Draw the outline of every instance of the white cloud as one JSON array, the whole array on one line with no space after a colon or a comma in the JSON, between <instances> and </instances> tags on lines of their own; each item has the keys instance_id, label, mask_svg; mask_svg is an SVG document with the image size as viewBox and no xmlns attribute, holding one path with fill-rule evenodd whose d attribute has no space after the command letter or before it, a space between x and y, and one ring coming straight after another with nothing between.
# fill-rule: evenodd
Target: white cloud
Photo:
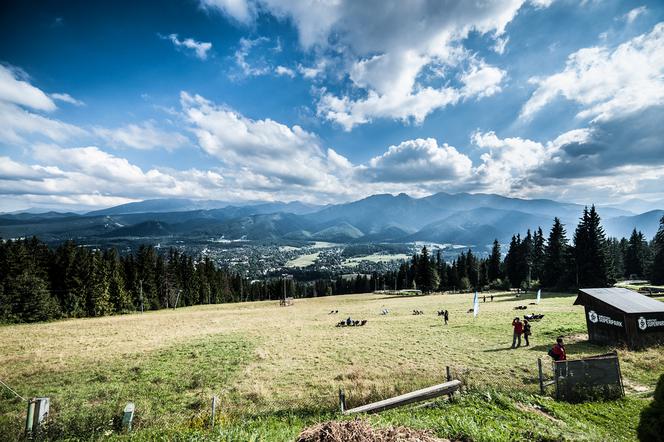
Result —
<instances>
[{"instance_id":1,"label":"white cloud","mask_svg":"<svg viewBox=\"0 0 664 442\"><path fill-rule=\"evenodd\" d=\"M252 48L262 43L269 41L269 39L265 37L259 37L255 39L241 38L239 42L239 48L235 51L234 56L237 65L241 70L244 76L259 76L268 74L272 69L262 62L260 66L252 66L247 60Z\"/></svg>"},{"instance_id":2,"label":"white cloud","mask_svg":"<svg viewBox=\"0 0 664 442\"><path fill-rule=\"evenodd\" d=\"M87 132L76 126L42 116L38 114L30 112L18 106L0 101L0 140L9 143L24 143L26 135L31 135L48 138L55 141L60 142L70 139L76 136L83 136Z\"/></svg>"},{"instance_id":3,"label":"white cloud","mask_svg":"<svg viewBox=\"0 0 664 442\"><path fill-rule=\"evenodd\" d=\"M38 164L29 165L9 159L11 167L8 173L0 166L0 195L21 195L21 199L40 195L42 200L46 198L61 198L63 202L68 199L70 204L99 205L99 199L106 200L110 198L129 199L133 200L153 197L182 196L197 198L221 198L233 190L226 187L224 178L218 171L193 169L185 170L173 170L165 168L153 168L145 171L126 159L108 153L94 146L70 148L64 148L54 145L39 145L34 148L31 156L33 160L50 166L45 167Z\"/></svg>"},{"instance_id":4,"label":"white cloud","mask_svg":"<svg viewBox=\"0 0 664 442\"><path fill-rule=\"evenodd\" d=\"M546 146L534 141L517 137L501 139L493 132L484 133L477 131L472 135L471 140L478 147L488 151L481 155L481 164L477 166L474 172L477 180L486 190L503 194L510 194L524 186L524 182L529 178L531 172L545 162L549 157L549 152Z\"/></svg>"},{"instance_id":5,"label":"white cloud","mask_svg":"<svg viewBox=\"0 0 664 442\"><path fill-rule=\"evenodd\" d=\"M151 121L147 121L140 124L129 124L125 126L113 129L103 128L99 127L94 129L94 133L105 140L109 145L120 148L127 147L142 150L148 150L158 148L169 150L175 149L184 146L189 142L188 138L178 132L166 131L159 128Z\"/></svg>"},{"instance_id":6,"label":"white cloud","mask_svg":"<svg viewBox=\"0 0 664 442\"><path fill-rule=\"evenodd\" d=\"M295 72L291 69L280 65L275 68L275 73L278 75L283 76L287 76L291 78L295 77Z\"/></svg>"},{"instance_id":7,"label":"white cloud","mask_svg":"<svg viewBox=\"0 0 664 442\"><path fill-rule=\"evenodd\" d=\"M253 20L255 13L253 6L246 0L199 0L202 6L209 9L216 9L221 11L225 14L241 23L247 24Z\"/></svg>"},{"instance_id":8,"label":"white cloud","mask_svg":"<svg viewBox=\"0 0 664 442\"><path fill-rule=\"evenodd\" d=\"M206 60L208 56L208 53L211 49L213 45L209 42L203 42L197 41L191 38L186 38L182 40L178 39L178 34L171 34L166 37L161 37L169 39L177 48L186 48L194 51L196 57L202 60Z\"/></svg>"},{"instance_id":9,"label":"white cloud","mask_svg":"<svg viewBox=\"0 0 664 442\"><path fill-rule=\"evenodd\" d=\"M76 99L70 95L66 93L53 93L49 95L52 99L68 103L77 106L84 106L85 104L84 102Z\"/></svg>"},{"instance_id":10,"label":"white cloud","mask_svg":"<svg viewBox=\"0 0 664 442\"><path fill-rule=\"evenodd\" d=\"M505 52L507 45L509 41L509 36L504 36L506 37L502 37L496 38L494 46L493 45L493 50L497 53L501 55Z\"/></svg>"},{"instance_id":11,"label":"white cloud","mask_svg":"<svg viewBox=\"0 0 664 442\"><path fill-rule=\"evenodd\" d=\"M635 8L631 10L623 16L623 17L628 24L630 24L634 22L638 17L646 13L648 11L647 10L646 6L641 6Z\"/></svg>"},{"instance_id":12,"label":"white cloud","mask_svg":"<svg viewBox=\"0 0 664 442\"><path fill-rule=\"evenodd\" d=\"M640 110L647 107L664 103L664 23L659 23L649 33L638 36L612 49L603 46L582 49L570 55L563 71L545 78L531 78L531 82L537 85L536 90L522 108L520 117L527 120L560 95L581 105L582 109L577 116L581 118L592 118L599 121L608 120L616 116Z\"/></svg>"},{"instance_id":13,"label":"white cloud","mask_svg":"<svg viewBox=\"0 0 664 442\"><path fill-rule=\"evenodd\" d=\"M323 71L322 66L333 66L335 78L349 80L351 88L343 87L344 93L338 95L328 91L319 95L318 115L340 124L347 130L376 118L390 118L399 120L421 122L434 110L457 103L460 98L470 98L471 87L462 92L446 85L452 78L443 74L434 79L438 86L421 82L421 75L427 70L445 73L444 66L455 68L467 63L471 55L459 50L465 38L473 31L487 35L496 40L496 50L502 52L507 41L503 31L526 1L520 0L473 2L428 0L409 3L405 8L399 0L378 0L357 2L351 0L321 1L257 0L252 2L238 2L237 9L243 12L235 14L226 2L219 2L216 7L241 21L251 20L258 12L271 14L281 20L290 20L297 30L300 44L305 51L313 52L318 60L315 66L297 66L304 78L317 78ZM477 73L477 84L503 78L498 68L487 69ZM480 98L500 91L499 84L491 83L489 88L471 96ZM539 7L548 6L552 0L534 0L529 3ZM252 72L249 65L242 68L249 76ZM246 60L242 57L236 57L241 67ZM215 2L203 1L206 6L215 6Z\"/></svg>"},{"instance_id":14,"label":"white cloud","mask_svg":"<svg viewBox=\"0 0 664 442\"><path fill-rule=\"evenodd\" d=\"M454 147L444 144L439 146L436 140L432 138L426 139L417 139L405 141L397 145L390 146L386 152L371 159L359 172L363 177L373 182L418 183L431 182L429 181L444 182L467 178L471 172L472 162L467 156L458 152Z\"/></svg>"},{"instance_id":15,"label":"white cloud","mask_svg":"<svg viewBox=\"0 0 664 442\"><path fill-rule=\"evenodd\" d=\"M321 147L318 137L296 125L289 127L270 119L252 120L230 109L215 104L198 95L192 96L183 92L180 97L185 117L203 150L210 155L220 160L225 169L236 173L238 178L250 179L254 184L269 185L275 190L291 187L305 187L312 191L325 192L331 191L333 186L339 186L338 180L330 171L331 164L338 168L343 162L340 155L330 150L326 153Z\"/></svg>"},{"instance_id":16,"label":"white cloud","mask_svg":"<svg viewBox=\"0 0 664 442\"><path fill-rule=\"evenodd\" d=\"M0 140L9 143L24 143L26 135L35 135L57 141L63 141L74 136L84 135L86 132L82 129L72 125L34 113L33 111L54 111L56 106L51 97L38 88L30 84L27 80L27 74L18 68L0 65ZM57 100L65 96L71 98L68 94L53 94Z\"/></svg>"},{"instance_id":17,"label":"white cloud","mask_svg":"<svg viewBox=\"0 0 664 442\"><path fill-rule=\"evenodd\" d=\"M462 75L461 82L465 85L462 89L462 94L467 97L477 97L479 98L491 96L501 91L501 84L505 76L505 71L482 62L472 64L469 70Z\"/></svg>"},{"instance_id":18,"label":"white cloud","mask_svg":"<svg viewBox=\"0 0 664 442\"><path fill-rule=\"evenodd\" d=\"M24 72L16 68L0 65L0 100L5 102L27 107L37 110L48 111L52 111L56 109L56 105L51 98L41 90L33 86L22 77L28 77Z\"/></svg>"}]
</instances>

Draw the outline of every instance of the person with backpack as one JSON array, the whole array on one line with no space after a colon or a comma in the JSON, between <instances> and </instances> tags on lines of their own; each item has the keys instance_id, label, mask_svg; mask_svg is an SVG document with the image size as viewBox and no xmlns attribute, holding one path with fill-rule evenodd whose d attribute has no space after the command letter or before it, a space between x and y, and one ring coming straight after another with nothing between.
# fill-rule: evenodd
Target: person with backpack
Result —
<instances>
[{"instance_id":1,"label":"person with backpack","mask_svg":"<svg viewBox=\"0 0 664 442\"><path fill-rule=\"evenodd\" d=\"M556 361L561 361L566 360L566 351L563 342L563 337L559 336L556 341L556 344L549 350L548 355L552 357Z\"/></svg>"},{"instance_id":2,"label":"person with backpack","mask_svg":"<svg viewBox=\"0 0 664 442\"><path fill-rule=\"evenodd\" d=\"M525 346L529 346L529 337L531 334L531 326L528 320L524 318L523 325L523 333L525 342Z\"/></svg>"},{"instance_id":3,"label":"person with backpack","mask_svg":"<svg viewBox=\"0 0 664 442\"><path fill-rule=\"evenodd\" d=\"M517 317L513 320L512 324L513 328L513 339L512 348L520 347L521 345L521 336L523 332L523 323L521 322L519 317Z\"/></svg>"}]
</instances>

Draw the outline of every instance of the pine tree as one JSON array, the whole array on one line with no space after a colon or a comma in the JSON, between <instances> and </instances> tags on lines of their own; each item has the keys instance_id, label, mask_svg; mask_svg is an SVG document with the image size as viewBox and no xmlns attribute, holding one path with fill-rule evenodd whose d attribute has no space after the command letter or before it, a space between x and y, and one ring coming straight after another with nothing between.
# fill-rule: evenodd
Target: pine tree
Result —
<instances>
[{"instance_id":1,"label":"pine tree","mask_svg":"<svg viewBox=\"0 0 664 442\"><path fill-rule=\"evenodd\" d=\"M565 275L568 270L568 264L567 259L569 246L564 227L559 218L555 217L553 225L548 238L544 253L544 265L543 265L541 282L544 287L560 287Z\"/></svg>"},{"instance_id":2,"label":"pine tree","mask_svg":"<svg viewBox=\"0 0 664 442\"><path fill-rule=\"evenodd\" d=\"M653 241L653 260L650 273L652 284L664 284L664 215L660 220L660 225Z\"/></svg>"},{"instance_id":3,"label":"pine tree","mask_svg":"<svg viewBox=\"0 0 664 442\"><path fill-rule=\"evenodd\" d=\"M574 238L574 254L577 285L580 287L603 287L607 286L609 282L608 273L608 264L605 233L602 227L600 218L593 204L590 210L585 208L581 221L577 227Z\"/></svg>"},{"instance_id":4,"label":"pine tree","mask_svg":"<svg viewBox=\"0 0 664 442\"><path fill-rule=\"evenodd\" d=\"M626 251L624 264L625 268L625 274L630 278L634 277L637 278L641 278L645 276L646 272L646 262L645 264L646 254L645 249L648 247L643 234L634 229L629 239Z\"/></svg>"},{"instance_id":5,"label":"pine tree","mask_svg":"<svg viewBox=\"0 0 664 442\"><path fill-rule=\"evenodd\" d=\"M541 281L544 264L545 245L545 241L542 229L539 226L534 236L534 239L532 253L532 270L531 274L532 278Z\"/></svg>"},{"instance_id":6,"label":"pine tree","mask_svg":"<svg viewBox=\"0 0 664 442\"><path fill-rule=\"evenodd\" d=\"M609 264L609 277L612 282L622 278L625 273L625 268L623 259L624 255L622 248L621 241L615 238L609 238L607 241L607 249Z\"/></svg>"},{"instance_id":7,"label":"pine tree","mask_svg":"<svg viewBox=\"0 0 664 442\"><path fill-rule=\"evenodd\" d=\"M127 291L124 276L123 268L117 254L117 252L113 247L104 253L104 261L108 272L109 286L108 284L109 300L113 313L125 313L135 309L132 304L130 295Z\"/></svg>"},{"instance_id":8,"label":"pine tree","mask_svg":"<svg viewBox=\"0 0 664 442\"><path fill-rule=\"evenodd\" d=\"M496 238L493 243L492 251L488 263L488 278L489 282L493 282L501 277L501 272L500 268L501 260L501 248L499 243Z\"/></svg>"},{"instance_id":9,"label":"pine tree","mask_svg":"<svg viewBox=\"0 0 664 442\"><path fill-rule=\"evenodd\" d=\"M530 230L528 228L526 236L522 242L518 255L518 260L519 276L522 282L521 285L529 288L531 284L533 264L533 256L534 240Z\"/></svg>"},{"instance_id":10,"label":"pine tree","mask_svg":"<svg viewBox=\"0 0 664 442\"><path fill-rule=\"evenodd\" d=\"M60 316L59 307L56 300L51 295L47 288L46 282L38 276L32 274L27 270L15 277L11 277L6 280L4 285L5 295L11 307L10 312L9 321L24 322L33 322L49 320Z\"/></svg>"},{"instance_id":11,"label":"pine tree","mask_svg":"<svg viewBox=\"0 0 664 442\"><path fill-rule=\"evenodd\" d=\"M525 269L523 264L524 260L522 243L519 233L515 236L513 236L505 259L505 273L510 282L512 287L520 287L525 277L523 270Z\"/></svg>"},{"instance_id":12,"label":"pine tree","mask_svg":"<svg viewBox=\"0 0 664 442\"><path fill-rule=\"evenodd\" d=\"M108 271L100 253L96 251L91 254L91 256L89 272L87 276L86 286L87 296L86 302L87 306L87 316L95 317L108 315L114 311L110 300Z\"/></svg>"}]
</instances>

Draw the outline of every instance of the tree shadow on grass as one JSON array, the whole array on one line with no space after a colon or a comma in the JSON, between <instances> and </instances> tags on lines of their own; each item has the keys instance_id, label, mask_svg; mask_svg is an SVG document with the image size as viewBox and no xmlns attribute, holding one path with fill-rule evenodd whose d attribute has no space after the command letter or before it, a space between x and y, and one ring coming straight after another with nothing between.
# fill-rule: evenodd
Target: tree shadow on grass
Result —
<instances>
[{"instance_id":1,"label":"tree shadow on grass","mask_svg":"<svg viewBox=\"0 0 664 442\"><path fill-rule=\"evenodd\" d=\"M482 351L484 352L497 352L509 350L513 350L510 344L506 347L502 347L490 349L486 349Z\"/></svg>"},{"instance_id":2,"label":"tree shadow on grass","mask_svg":"<svg viewBox=\"0 0 664 442\"><path fill-rule=\"evenodd\" d=\"M591 353L604 354L612 351L612 348L606 346L594 344L588 341L581 341L565 344L566 354L571 357L578 353ZM528 347L531 351L537 351L546 353L555 345L555 341L545 344L536 345Z\"/></svg>"}]
</instances>

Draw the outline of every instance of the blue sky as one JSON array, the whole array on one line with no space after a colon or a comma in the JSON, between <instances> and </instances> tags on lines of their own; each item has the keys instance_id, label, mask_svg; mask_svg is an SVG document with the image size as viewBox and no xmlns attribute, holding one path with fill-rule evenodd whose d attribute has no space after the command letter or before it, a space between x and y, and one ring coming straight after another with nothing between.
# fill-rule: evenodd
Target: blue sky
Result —
<instances>
[{"instance_id":1,"label":"blue sky","mask_svg":"<svg viewBox=\"0 0 664 442\"><path fill-rule=\"evenodd\" d=\"M441 1L377 1L193 0L176 2L58 2L6 1L0 9L0 212L35 207L75 210L102 207L148 198L181 197L231 201L298 200L321 203L346 201L377 193L488 192L527 198L541 197L584 203L615 204L634 198L655 202L664 199L664 37L664 4L656 1L569 0Z\"/></svg>"}]
</instances>

